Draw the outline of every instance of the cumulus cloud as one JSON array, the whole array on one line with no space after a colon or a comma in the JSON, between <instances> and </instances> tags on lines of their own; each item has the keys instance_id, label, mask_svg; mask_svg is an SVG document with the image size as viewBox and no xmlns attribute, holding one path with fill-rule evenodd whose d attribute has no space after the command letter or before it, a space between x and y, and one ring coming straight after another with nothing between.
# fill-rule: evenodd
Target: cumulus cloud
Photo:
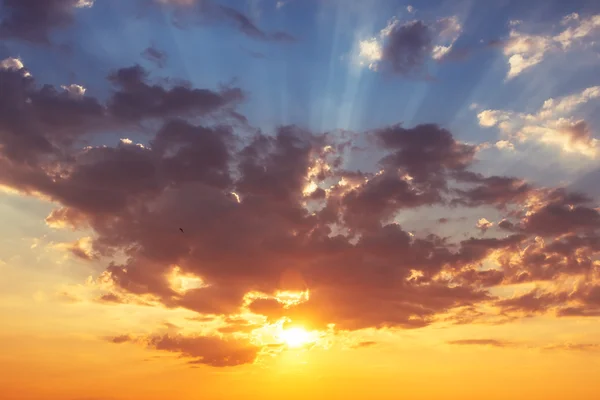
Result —
<instances>
[{"instance_id":1,"label":"cumulus cloud","mask_svg":"<svg viewBox=\"0 0 600 400\"><path fill-rule=\"evenodd\" d=\"M507 138L522 143L532 141L557 148L567 153L577 153L594 159L598 153L598 139L594 138L590 127L585 120L576 118L572 115L578 107L589 102L596 101L600 96L600 86L593 86L579 92L556 99L551 98L545 101L542 106L536 113L530 114L512 111L498 110L484 110L478 113L479 124L483 127L498 127ZM515 148L506 139L495 144L500 148Z\"/></svg>"},{"instance_id":2,"label":"cumulus cloud","mask_svg":"<svg viewBox=\"0 0 600 400\"><path fill-rule=\"evenodd\" d=\"M418 20L403 22L396 18L391 19L386 27L381 30L377 36L359 41L358 48L361 64L367 64L370 69L377 71L382 71L400 75L422 75L428 61L433 60L443 60L451 51L454 44L462 32L462 27L457 17L453 16L440 19L432 23L428 23Z\"/></svg>"},{"instance_id":3,"label":"cumulus cloud","mask_svg":"<svg viewBox=\"0 0 600 400\"><path fill-rule=\"evenodd\" d=\"M146 71L138 65L113 71L109 78L115 89L106 104L102 104L95 98L86 95L85 89L79 85L65 86L61 92L50 85L37 86L33 77L18 59L8 58L0 66L0 78L5 82L0 97L2 108L0 119L0 137L2 141L4 156L14 162L34 162L40 158L82 142L88 135L103 129L130 126L152 118L208 115L225 109L243 99L243 93L238 88L224 88L220 92L204 89L193 89L184 84L167 87L151 84L148 80ZM38 175L41 184L53 185L51 178ZM96 153L97 149L86 153L90 155Z\"/></svg>"},{"instance_id":4,"label":"cumulus cloud","mask_svg":"<svg viewBox=\"0 0 600 400\"><path fill-rule=\"evenodd\" d=\"M450 132L432 124L408 128L398 125L370 131L383 155L380 163L383 173L365 174L342 169L339 138L310 132L293 126L280 127L274 135L258 134L241 142L229 125L222 123L204 126L173 117L197 116L235 103L239 92L231 89L220 94L202 89L180 88L168 89L148 83L140 66L117 70L108 78L115 86L115 94L104 104L85 96L83 100L52 92L45 105L60 104L66 116L55 122L28 110L28 117L57 128L30 132L50 145L30 154L32 162L20 164L17 155L32 148L24 143L10 141L19 125L4 124L1 183L29 193L38 193L63 205L46 219L51 226L89 227L96 233L89 251L82 251L81 243L72 249L81 257L108 256L125 249L132 257L124 265L110 264L100 280L111 283L110 302L132 295L151 295L170 307L180 306L202 313L238 313L250 291L258 291L270 295L279 290L311 287L310 300L289 309L259 308L263 311L310 321L322 327L332 322L347 328L392 325L415 327L426 325L437 312L488 298L488 294L471 287L449 287L444 281L421 285L406 280L415 268L422 272L421 283L432 279L445 264L475 262L496 247L510 246L511 241L464 242L457 254L446 247L441 237L416 238L390 220L399 210L444 202L452 193L448 182L459 179L473 160L475 147L457 142ZM76 117L78 132L91 132L97 124L137 121L152 117L163 124L147 146L139 146L122 139L117 145L82 148L61 140L62 129L81 107L81 101L88 101L98 113ZM176 263L184 274L200 278L208 285L179 291L169 282L169 272ZM15 82L21 97L36 95L34 82L11 70L5 81ZM305 204L306 188L312 183L321 187L323 196L313 197L323 208L310 212ZM292 268L304 278L281 286L281 279ZM363 286L364 298L356 302L355 285ZM335 226L349 228L349 234L335 233ZM373 313L374 307L382 301L391 304Z\"/></svg>"},{"instance_id":5,"label":"cumulus cloud","mask_svg":"<svg viewBox=\"0 0 600 400\"><path fill-rule=\"evenodd\" d=\"M510 315L549 312L588 317L598 312L596 280L600 218L590 199L556 188L537 188L516 177L490 176L473 172L478 146L461 142L448 130L434 124L384 126L364 132L314 132L294 125L280 126L268 133L239 126L238 105L247 99L241 88L201 89L185 83L153 83L148 72L138 65L116 69L106 79L112 90L102 101L75 84L59 90L49 85L40 85L16 58L1 63L0 122L0 184L22 193L54 201L56 208L45 220L49 227L91 231L91 236L64 246L80 259L106 262L104 271L91 280L99 304L132 303L186 309L205 317L228 319L229 323L218 328L221 336L152 335L138 340L152 348L182 354L194 362L219 367L253 362L261 348L246 337L258 322L234 322L242 313L270 323L297 322L308 329L327 330L333 323L338 330L390 327L415 329L434 323L442 315L487 305ZM498 237L440 236L399 223L406 211L438 207L448 215L435 215L431 221L461 228L454 209L470 211L475 216L499 214ZM499 298L489 288L508 283L558 279L563 276L580 277L585 284L564 295L536 292L527 297ZM595 96L593 89L581 95L550 101L534 116L521 116L522 121L548 121ZM352 167L347 154L359 134L378 161L374 170L362 171ZM126 138L93 146L107 128L135 129L147 134L142 145ZM506 122L505 114L491 110L486 120L492 126ZM491 222L483 218L476 223L482 231L491 227ZM130 336L120 336L115 342L131 342ZM494 268L482 268L482 264L494 262Z\"/></svg>"},{"instance_id":6,"label":"cumulus cloud","mask_svg":"<svg viewBox=\"0 0 600 400\"><path fill-rule=\"evenodd\" d=\"M566 52L575 47L584 48L594 44L600 36L600 14L581 18L578 14L574 13L563 18L561 25L563 30L555 34L531 34L520 31L514 28L522 24L511 20L511 29L508 40L504 41L503 48L504 55L508 58L509 68L506 79L511 79L543 61L546 56L553 52Z\"/></svg>"}]
</instances>

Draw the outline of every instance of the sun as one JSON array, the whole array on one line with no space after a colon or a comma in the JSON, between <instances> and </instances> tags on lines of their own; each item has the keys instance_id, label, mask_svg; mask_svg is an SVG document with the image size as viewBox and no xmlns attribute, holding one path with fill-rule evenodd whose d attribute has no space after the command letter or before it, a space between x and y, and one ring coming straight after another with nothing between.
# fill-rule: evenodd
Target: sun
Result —
<instances>
[{"instance_id":1,"label":"sun","mask_svg":"<svg viewBox=\"0 0 600 400\"><path fill-rule=\"evenodd\" d=\"M282 330L279 335L279 339L289 347L292 348L298 348L308 344L314 342L313 334L312 335L304 329L300 327L295 327L291 328Z\"/></svg>"}]
</instances>

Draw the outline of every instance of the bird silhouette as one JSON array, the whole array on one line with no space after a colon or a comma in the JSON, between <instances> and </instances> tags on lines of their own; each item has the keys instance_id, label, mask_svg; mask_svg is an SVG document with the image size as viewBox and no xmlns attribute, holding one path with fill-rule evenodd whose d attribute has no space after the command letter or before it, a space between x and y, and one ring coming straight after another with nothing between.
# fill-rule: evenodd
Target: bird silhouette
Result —
<instances>
[{"instance_id":1,"label":"bird silhouette","mask_svg":"<svg viewBox=\"0 0 600 400\"><path fill-rule=\"evenodd\" d=\"M181 228L178 229L183 233L184 233L184 230Z\"/></svg>"}]
</instances>

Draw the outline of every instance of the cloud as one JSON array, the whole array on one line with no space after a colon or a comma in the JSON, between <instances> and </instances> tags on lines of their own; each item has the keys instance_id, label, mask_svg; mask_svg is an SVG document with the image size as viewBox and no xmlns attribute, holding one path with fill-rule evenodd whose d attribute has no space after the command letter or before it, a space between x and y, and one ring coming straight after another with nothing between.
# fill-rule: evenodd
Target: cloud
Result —
<instances>
[{"instance_id":1,"label":"cloud","mask_svg":"<svg viewBox=\"0 0 600 400\"><path fill-rule=\"evenodd\" d=\"M3 70L20 72L21 70L23 74L25 76L30 76L30 75L25 69L23 62L19 59L10 57L10 58L5 59L0 62L0 68Z\"/></svg>"},{"instance_id":2,"label":"cloud","mask_svg":"<svg viewBox=\"0 0 600 400\"><path fill-rule=\"evenodd\" d=\"M153 46L146 48L142 53L142 57L156 65L157 67L162 68L165 66L168 58L166 53L160 50Z\"/></svg>"},{"instance_id":3,"label":"cloud","mask_svg":"<svg viewBox=\"0 0 600 400\"><path fill-rule=\"evenodd\" d=\"M515 149L514 144L506 140L500 140L495 143L495 147L500 150L505 150L514 151Z\"/></svg>"},{"instance_id":4,"label":"cloud","mask_svg":"<svg viewBox=\"0 0 600 400\"><path fill-rule=\"evenodd\" d=\"M82 88L75 86L69 86L60 91L49 85L45 85L40 88L36 87L33 76L25 69L21 61L10 57L0 63L0 77L4 83L0 98L0 103L2 110L0 117L0 136L2 141L4 154L14 160L21 160L30 159L36 154L42 154L52 152L57 146L70 144L80 136L83 128L102 121L105 111L96 99L84 96Z\"/></svg>"},{"instance_id":5,"label":"cloud","mask_svg":"<svg viewBox=\"0 0 600 400\"><path fill-rule=\"evenodd\" d=\"M535 114L530 114L512 111L496 110L484 110L478 113L479 125L483 127L492 127L497 126L503 134L509 139L522 143L533 141L545 145L560 149L566 153L575 153L592 158L597 157L599 144L585 120L576 118L572 116L578 107L592 101L596 101L600 96L600 85L584 89L580 92L555 99L551 98L545 101L540 109ZM507 148L508 144L503 143L502 147Z\"/></svg>"},{"instance_id":6,"label":"cloud","mask_svg":"<svg viewBox=\"0 0 600 400\"><path fill-rule=\"evenodd\" d=\"M594 44L600 36L600 14L582 18L578 14L574 13L563 18L562 22L563 30L556 34L537 35L521 32L514 28L510 31L509 38L503 44L504 55L508 58L509 68L506 79L511 79L543 61L549 53L570 51L574 48L585 48ZM519 23L510 23L513 27L522 25Z\"/></svg>"},{"instance_id":7,"label":"cloud","mask_svg":"<svg viewBox=\"0 0 600 400\"><path fill-rule=\"evenodd\" d=\"M369 347L372 347L378 344L378 342L374 341L362 341L352 346L352 348L357 349Z\"/></svg>"},{"instance_id":8,"label":"cloud","mask_svg":"<svg viewBox=\"0 0 600 400\"><path fill-rule=\"evenodd\" d=\"M493 205L499 208L504 208L509 204L521 204L527 200L532 190L531 186L523 180L512 177L507 177L495 176L485 177L477 175L465 175L464 180L469 181L475 185L464 189L455 189L459 196L452 201L456 204L463 204L473 207L485 205Z\"/></svg>"},{"instance_id":9,"label":"cloud","mask_svg":"<svg viewBox=\"0 0 600 400\"><path fill-rule=\"evenodd\" d=\"M119 335L121 336L117 336L109 338L109 340L113 343L117 344L124 343L131 341L133 339L128 335Z\"/></svg>"},{"instance_id":10,"label":"cloud","mask_svg":"<svg viewBox=\"0 0 600 400\"><path fill-rule=\"evenodd\" d=\"M218 92L205 89L194 89L184 84L167 87L151 84L148 80L148 74L141 66L123 68L113 72L108 79L116 87L106 104L101 104L97 99L87 96L85 88L74 84L66 86L60 91L50 85L38 87L33 77L24 67L21 61L9 57L0 64L0 75L5 83L0 99L3 108L3 114L0 118L0 134L3 138L4 154L14 161L34 158L42 154L47 154L65 149L84 139L86 135L104 129L130 127L148 119L195 115L199 116L211 114L243 100L244 94L237 88L225 88Z\"/></svg>"},{"instance_id":11,"label":"cloud","mask_svg":"<svg viewBox=\"0 0 600 400\"><path fill-rule=\"evenodd\" d=\"M176 353L188 358L190 364L202 364L214 367L232 367L245 364L250 364L254 362L258 354L260 348L251 344L244 340L232 339L223 339L218 337L206 336L190 336L166 334L141 338L135 340L146 344L149 347L161 351ZM121 335L109 339L112 343L119 344L135 341L130 335Z\"/></svg>"},{"instance_id":12,"label":"cloud","mask_svg":"<svg viewBox=\"0 0 600 400\"><path fill-rule=\"evenodd\" d=\"M560 344L556 344L548 345L543 347L544 350L560 350L579 351L583 351L587 352L592 351L596 351L600 350L600 343L562 343Z\"/></svg>"},{"instance_id":13,"label":"cloud","mask_svg":"<svg viewBox=\"0 0 600 400\"><path fill-rule=\"evenodd\" d=\"M359 56L362 64L367 64L370 69L405 76L423 75L428 61L433 60L441 60L448 56L452 49L454 44L462 32L462 27L457 17L453 16L440 19L430 24L420 20L415 20L402 23L398 18L393 18L386 27L381 30L378 36L362 40L358 44Z\"/></svg>"},{"instance_id":14,"label":"cloud","mask_svg":"<svg viewBox=\"0 0 600 400\"><path fill-rule=\"evenodd\" d=\"M47 0L43 1L31 0L2 0L0 4L3 15L0 25L0 37L7 39L12 39L14 38L39 43L46 44L50 44L50 33L55 29L65 28L73 23L75 14L78 9L92 7L94 0Z\"/></svg>"},{"instance_id":15,"label":"cloud","mask_svg":"<svg viewBox=\"0 0 600 400\"><path fill-rule=\"evenodd\" d=\"M485 218L480 218L476 224L476 228L480 230L483 234L484 233L490 228L493 226L493 223L489 221Z\"/></svg>"},{"instance_id":16,"label":"cloud","mask_svg":"<svg viewBox=\"0 0 600 400\"><path fill-rule=\"evenodd\" d=\"M518 295L514 297L497 301L496 304L505 314L514 313L523 316L531 316L552 313L558 317L562 317L566 318L571 317L596 317L600 315L600 287L597 282L597 276L593 279L579 279L576 284L569 287L562 287L558 284L545 288L538 287L526 293ZM597 267L597 263L587 267L593 271L587 275L594 277L593 270ZM598 254L596 249L594 254Z\"/></svg>"},{"instance_id":17,"label":"cloud","mask_svg":"<svg viewBox=\"0 0 600 400\"><path fill-rule=\"evenodd\" d=\"M120 69L110 74L109 79L117 88L108 104L108 111L117 118L123 120L138 121L145 118L166 117L181 117L193 114L199 115L206 114L219 109L229 104L243 100L243 93L238 88L224 89L220 93L204 89L194 89L181 85L170 88L150 84L147 79L148 73L139 65Z\"/></svg>"},{"instance_id":18,"label":"cloud","mask_svg":"<svg viewBox=\"0 0 600 400\"><path fill-rule=\"evenodd\" d=\"M548 350L561 351L559 350L574 351L585 351L587 352L600 350L600 344L594 343L556 343L544 345L536 345L530 344L530 345L523 343L521 344L508 341L493 339L465 339L450 341L447 343L453 345L474 346L485 346L502 348L513 347L521 347L531 349Z\"/></svg>"},{"instance_id":19,"label":"cloud","mask_svg":"<svg viewBox=\"0 0 600 400\"><path fill-rule=\"evenodd\" d=\"M83 86L75 84L71 84L67 86L61 86L61 88L65 90L68 94L70 96L77 99L80 99L84 97L86 90Z\"/></svg>"},{"instance_id":20,"label":"cloud","mask_svg":"<svg viewBox=\"0 0 600 400\"><path fill-rule=\"evenodd\" d=\"M457 340L449 341L448 343L454 345L479 346L503 347L512 346L512 343L500 340L494 339L463 339L461 340Z\"/></svg>"},{"instance_id":21,"label":"cloud","mask_svg":"<svg viewBox=\"0 0 600 400\"><path fill-rule=\"evenodd\" d=\"M91 246L92 240L88 237L84 237L70 243L57 243L52 245L53 248L65 251L67 251L77 258L87 261L95 260L98 256L92 251Z\"/></svg>"},{"instance_id":22,"label":"cloud","mask_svg":"<svg viewBox=\"0 0 600 400\"><path fill-rule=\"evenodd\" d=\"M177 26L186 26L191 23L196 24L222 23L231 25L243 34L253 39L277 42L293 42L297 39L285 31L266 32L258 27L248 16L232 7L221 5L208 0L153 0L158 4L165 6L172 7L175 22Z\"/></svg>"},{"instance_id":23,"label":"cloud","mask_svg":"<svg viewBox=\"0 0 600 400\"><path fill-rule=\"evenodd\" d=\"M46 219L48 226L87 230L92 238L69 244L70 250L83 259L107 260L104 271L90 282L97 303L116 306L125 303L188 309L202 317L210 315L229 319L220 333L237 339L172 335L151 336L144 341L152 348L183 354L200 363L221 366L253 362L259 349L234 335L246 335L255 322L234 323L232 319L242 314L273 323L291 322L322 331L332 324L339 330L391 327L414 329L430 325L447 313L489 305L505 313L495 317L555 311L562 301L569 300L560 312L592 316L598 309L592 283L599 249L596 243L600 219L587 198L556 188L537 188L517 178L473 173L478 147L458 141L450 131L432 123L408 127L396 124L362 132L314 132L290 124L267 132L240 127L237 108L246 97L240 88L202 89L183 83L153 83L145 70L138 65L114 70L107 79L113 90L103 101L75 88L59 91L48 85L39 85L18 60L8 59L0 70L4 88L0 97L0 177L1 185L51 201L57 206ZM445 218L447 228L462 229L456 209L480 216L494 206L502 236L482 238L456 235L444 237L410 226L410 221L399 223L408 212L439 207L431 222ZM536 279L558 280L562 275L579 276L589 285L565 297L540 293L512 298L498 297L489 289L493 286ZM347 151L358 136L378 162L373 170L361 171L352 167ZM144 132L143 145L125 138L111 143L103 139L107 127ZM570 110L577 99L553 103L544 110ZM544 259L562 267L552 272ZM494 260L494 268L481 268ZM480 220L482 230L490 224Z\"/></svg>"},{"instance_id":24,"label":"cloud","mask_svg":"<svg viewBox=\"0 0 600 400\"><path fill-rule=\"evenodd\" d=\"M456 15L438 20L434 28L438 38L437 42L432 51L432 56L434 60L441 60L450 54L454 44L461 34L462 32L462 27Z\"/></svg>"}]
</instances>

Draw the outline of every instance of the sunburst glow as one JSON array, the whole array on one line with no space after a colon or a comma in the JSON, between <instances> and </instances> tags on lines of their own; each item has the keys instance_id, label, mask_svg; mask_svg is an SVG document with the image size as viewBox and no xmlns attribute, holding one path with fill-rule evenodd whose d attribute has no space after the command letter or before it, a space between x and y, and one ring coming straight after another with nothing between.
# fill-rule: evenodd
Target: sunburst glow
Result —
<instances>
[{"instance_id":1,"label":"sunburst glow","mask_svg":"<svg viewBox=\"0 0 600 400\"><path fill-rule=\"evenodd\" d=\"M317 340L316 336L312 333L307 331L301 327L295 327L287 329L283 329L279 335L279 340L286 345L291 348L297 348L302 347L315 342Z\"/></svg>"}]
</instances>

